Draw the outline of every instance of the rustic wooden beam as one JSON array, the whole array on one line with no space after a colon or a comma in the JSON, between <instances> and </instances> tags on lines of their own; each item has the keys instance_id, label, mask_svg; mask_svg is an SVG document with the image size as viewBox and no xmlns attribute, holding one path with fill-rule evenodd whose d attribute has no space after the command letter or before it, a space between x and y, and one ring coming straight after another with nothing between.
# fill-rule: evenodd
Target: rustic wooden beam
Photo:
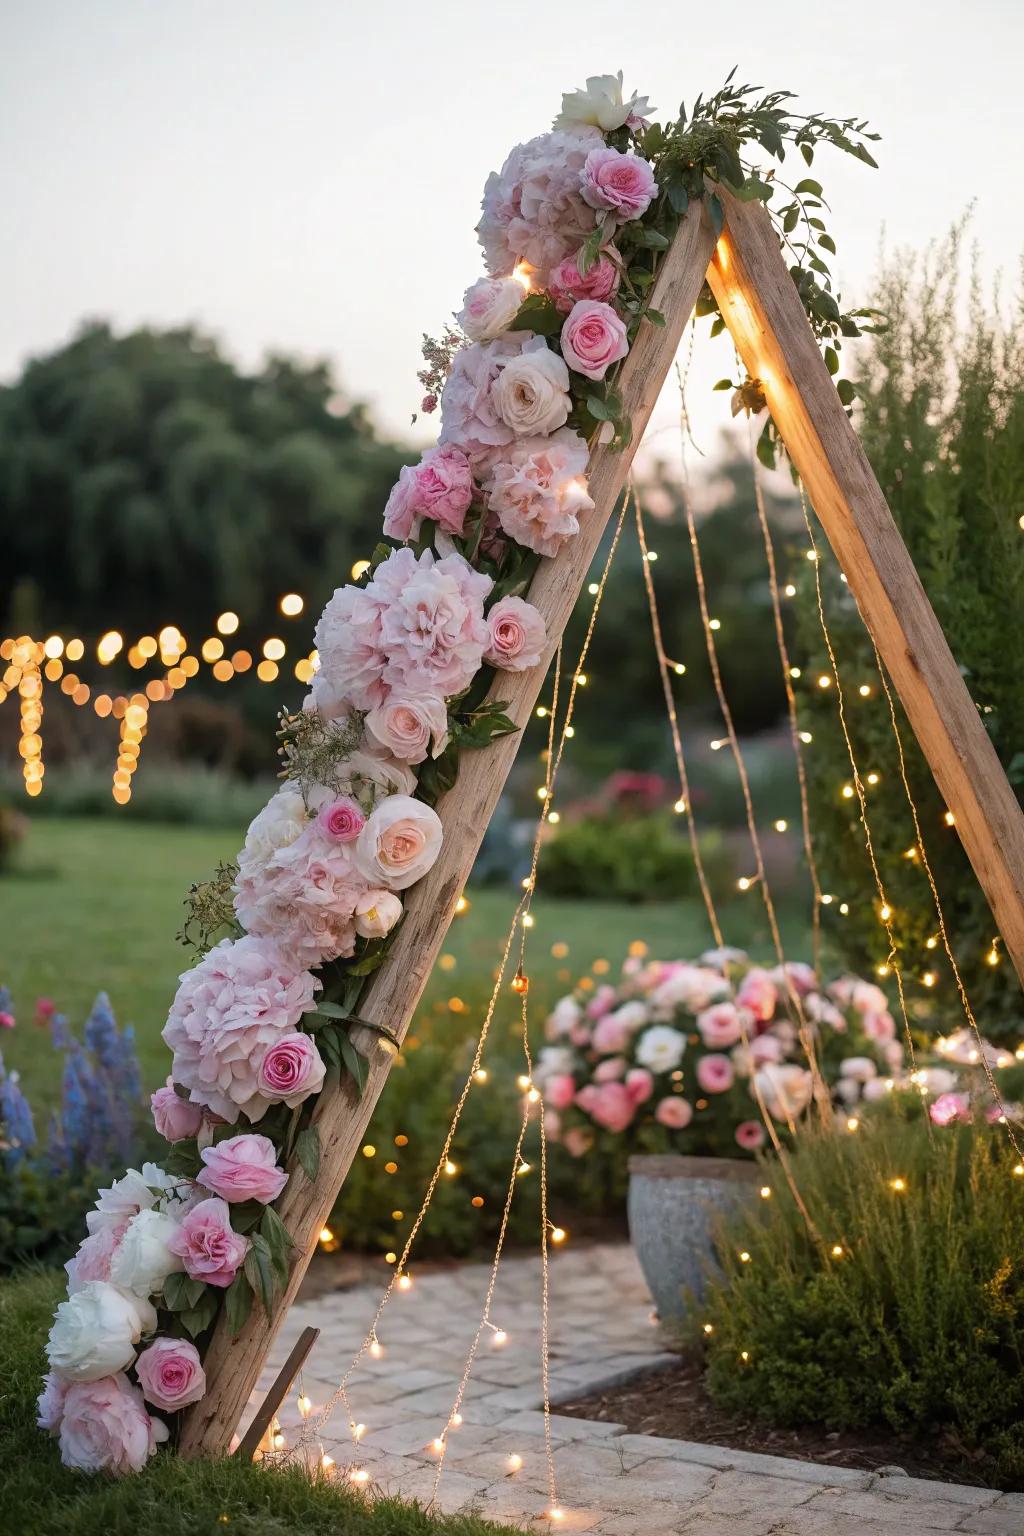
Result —
<instances>
[{"instance_id":1,"label":"rustic wooden beam","mask_svg":"<svg viewBox=\"0 0 1024 1536\"><path fill-rule=\"evenodd\" d=\"M868 461L842 405L811 330L767 211L758 203L744 203L723 194L727 220L707 277L748 372L761 379L767 403L924 752L1020 978L1024 981L1024 817L968 691Z\"/></svg>"},{"instance_id":2,"label":"rustic wooden beam","mask_svg":"<svg viewBox=\"0 0 1024 1536\"><path fill-rule=\"evenodd\" d=\"M303 1330L253 1418L235 1453L240 1459L251 1461L255 1456L265 1435L273 1422L295 1377L302 1368L309 1353L319 1337L320 1329L308 1326Z\"/></svg>"},{"instance_id":3,"label":"rustic wooden beam","mask_svg":"<svg viewBox=\"0 0 1024 1536\"><path fill-rule=\"evenodd\" d=\"M493 695L506 701L506 711L521 728L529 720L551 660L624 485L629 467L703 284L714 241L703 207L695 206L687 213L661 267L651 302L666 317L664 328L645 323L623 366L619 387L633 432L630 450L616 455L600 444L592 451L588 487L596 508L582 519L580 534L553 560L543 561L528 595L545 619L548 641L542 664L522 673L503 673L495 682ZM352 1035L371 1060L363 1098L355 1096L350 1078L321 1094L314 1111L322 1145L319 1177L311 1183L296 1162L277 1208L295 1243L287 1288L271 1319L257 1307L233 1341L222 1316L205 1357L208 1391L185 1418L179 1449L186 1456L223 1454L258 1378L277 1329L295 1295L366 1128L393 1059L394 1048L374 1031L355 1029ZM442 852L432 871L409 892L405 918L384 966L374 975L359 1006L360 1017L404 1036L443 941L481 841L518 749L518 733L462 758L458 783L438 806L445 832Z\"/></svg>"}]
</instances>

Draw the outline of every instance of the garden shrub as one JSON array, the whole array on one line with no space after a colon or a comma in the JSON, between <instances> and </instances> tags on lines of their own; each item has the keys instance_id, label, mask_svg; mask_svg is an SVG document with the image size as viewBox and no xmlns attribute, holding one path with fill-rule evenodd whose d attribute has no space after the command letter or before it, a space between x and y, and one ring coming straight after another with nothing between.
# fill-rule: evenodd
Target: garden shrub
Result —
<instances>
[{"instance_id":1,"label":"garden shrub","mask_svg":"<svg viewBox=\"0 0 1024 1536\"><path fill-rule=\"evenodd\" d=\"M276 786L269 780L248 781L218 769L186 764L170 765L143 760L133 785L132 802L121 807L111 797L111 771L109 763L96 763L85 760L52 768L47 772L45 792L32 801L32 816L75 817L115 817L130 820L215 827L244 828L265 804ZM0 796L9 795L12 800L23 793L19 773L13 767L0 767Z\"/></svg>"},{"instance_id":2,"label":"garden shrub","mask_svg":"<svg viewBox=\"0 0 1024 1536\"><path fill-rule=\"evenodd\" d=\"M691 849L680 819L669 813L630 817L587 817L561 827L542 852L542 876L544 892L550 896L648 902L686 897L697 893L698 887ZM702 839L701 851L712 886L723 888L731 861L719 835L711 832Z\"/></svg>"},{"instance_id":3,"label":"garden shrub","mask_svg":"<svg viewBox=\"0 0 1024 1536\"><path fill-rule=\"evenodd\" d=\"M976 1472L1024 1488L1024 1180L1004 1127L980 1121L931 1128L914 1094L863 1120L855 1134L820 1131L801 1140L790 1160L795 1181L821 1239L813 1241L777 1165L764 1175L772 1193L720 1229L718 1248L723 1271L692 1316L693 1333L707 1345L707 1388L718 1405L786 1427L810 1422L837 1431L871 1427L918 1435L944 1434L954 1451L969 1453Z\"/></svg>"}]
</instances>

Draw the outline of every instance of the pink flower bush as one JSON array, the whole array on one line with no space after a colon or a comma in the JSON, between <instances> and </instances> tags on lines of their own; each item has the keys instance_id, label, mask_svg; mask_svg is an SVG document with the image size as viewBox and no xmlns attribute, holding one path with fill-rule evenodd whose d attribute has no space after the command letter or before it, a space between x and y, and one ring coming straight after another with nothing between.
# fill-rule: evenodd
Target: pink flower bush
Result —
<instances>
[{"instance_id":1,"label":"pink flower bush","mask_svg":"<svg viewBox=\"0 0 1024 1536\"><path fill-rule=\"evenodd\" d=\"M744 978L737 992L736 998L737 1006L746 1009L758 1023L767 1023L773 1018L778 1000L778 989L767 971L755 967L750 970Z\"/></svg>"},{"instance_id":2,"label":"pink flower bush","mask_svg":"<svg viewBox=\"0 0 1024 1536\"><path fill-rule=\"evenodd\" d=\"M259 1118L268 1106L258 1087L259 1064L266 1049L281 1036L293 1032L302 1014L311 1010L318 984L310 973L269 942L249 934L242 939L221 941L190 971L184 973L162 1037L173 1053L172 1073L174 1080L189 1090L191 1100L214 1111L230 1124L243 1112L249 1119Z\"/></svg>"},{"instance_id":3,"label":"pink flower bush","mask_svg":"<svg viewBox=\"0 0 1024 1536\"><path fill-rule=\"evenodd\" d=\"M272 1103L282 1102L292 1109L322 1088L326 1068L314 1041L308 1034L294 1033L280 1037L268 1047L261 1060L258 1073L259 1092Z\"/></svg>"},{"instance_id":4,"label":"pink flower bush","mask_svg":"<svg viewBox=\"0 0 1024 1536\"><path fill-rule=\"evenodd\" d=\"M494 458L485 487L489 507L496 513L502 530L513 540L539 554L552 558L579 530L579 515L593 510L594 504L587 492L585 474L590 453L583 437L567 427L546 438L525 438Z\"/></svg>"},{"instance_id":5,"label":"pink flower bush","mask_svg":"<svg viewBox=\"0 0 1024 1536\"><path fill-rule=\"evenodd\" d=\"M603 253L589 267L585 274L580 274L577 253L560 262L552 271L549 278L548 290L558 309L567 314L578 300L608 301L618 289L620 281L620 269L608 254Z\"/></svg>"},{"instance_id":6,"label":"pink flower bush","mask_svg":"<svg viewBox=\"0 0 1024 1536\"><path fill-rule=\"evenodd\" d=\"M617 1081L600 1085L588 1084L576 1094L576 1104L605 1129L616 1134L624 1130L634 1119L636 1104L625 1086Z\"/></svg>"},{"instance_id":7,"label":"pink flower bush","mask_svg":"<svg viewBox=\"0 0 1024 1536\"><path fill-rule=\"evenodd\" d=\"M633 1068L626 1073L625 1080L626 1090L634 1104L638 1106L648 1101L654 1092L654 1075L645 1068Z\"/></svg>"},{"instance_id":8,"label":"pink flower bush","mask_svg":"<svg viewBox=\"0 0 1024 1536\"><path fill-rule=\"evenodd\" d=\"M741 1040L743 1033L743 1021L739 1010L732 1002L721 1002L697 1014L696 1024L704 1045L710 1049L724 1049L736 1044Z\"/></svg>"},{"instance_id":9,"label":"pink flower bush","mask_svg":"<svg viewBox=\"0 0 1024 1536\"><path fill-rule=\"evenodd\" d=\"M163 1338L155 1340L136 1360L136 1373L145 1400L158 1409L168 1412L175 1412L199 1400L206 1392L206 1378L196 1346L187 1340Z\"/></svg>"},{"instance_id":10,"label":"pink flower bush","mask_svg":"<svg viewBox=\"0 0 1024 1536\"><path fill-rule=\"evenodd\" d=\"M196 1137L203 1123L204 1113L202 1106L186 1102L175 1092L172 1078L168 1076L166 1084L151 1095L151 1107L155 1126L158 1133L171 1143Z\"/></svg>"},{"instance_id":11,"label":"pink flower bush","mask_svg":"<svg viewBox=\"0 0 1024 1536\"><path fill-rule=\"evenodd\" d=\"M255 1200L268 1205L278 1198L288 1181L288 1173L277 1166L277 1154L273 1143L263 1135L241 1134L204 1149L200 1153L204 1167L197 1177L197 1182L230 1203Z\"/></svg>"},{"instance_id":12,"label":"pink flower bush","mask_svg":"<svg viewBox=\"0 0 1024 1536\"><path fill-rule=\"evenodd\" d=\"M211 1197L199 1201L186 1212L169 1246L183 1261L185 1272L189 1277L220 1288L225 1288L231 1284L243 1262L249 1246L248 1239L232 1231L229 1207L223 1198Z\"/></svg>"},{"instance_id":13,"label":"pink flower bush","mask_svg":"<svg viewBox=\"0 0 1024 1536\"><path fill-rule=\"evenodd\" d=\"M544 1087L544 1098L546 1103L556 1110L560 1111L567 1108L572 1104L576 1092L574 1079L571 1074L560 1073L550 1076L546 1081Z\"/></svg>"},{"instance_id":14,"label":"pink flower bush","mask_svg":"<svg viewBox=\"0 0 1024 1536\"><path fill-rule=\"evenodd\" d=\"M98 1380L69 1386L65 1396L59 1430L61 1460L65 1466L79 1471L121 1474L141 1471L158 1444L168 1438L167 1426L160 1420L151 1417L145 1409L142 1394L122 1372Z\"/></svg>"},{"instance_id":15,"label":"pink flower bush","mask_svg":"<svg viewBox=\"0 0 1024 1536\"><path fill-rule=\"evenodd\" d=\"M498 173L492 173L485 184L482 217L476 228L489 271L497 275L509 275L518 261L524 260L538 270L538 285L545 286L549 269L582 244L594 226L595 214L581 195L581 175L589 152L603 141L597 128L581 125L573 130L544 133L514 148Z\"/></svg>"},{"instance_id":16,"label":"pink flower bush","mask_svg":"<svg viewBox=\"0 0 1024 1536\"><path fill-rule=\"evenodd\" d=\"M546 631L543 619L537 609L519 597L505 597L495 604L487 616L488 632L488 644L483 659L496 668L513 671L525 670L538 664L546 641Z\"/></svg>"},{"instance_id":17,"label":"pink flower bush","mask_svg":"<svg viewBox=\"0 0 1024 1536\"><path fill-rule=\"evenodd\" d=\"M958 1121L970 1121L970 1102L967 1095L954 1092L946 1092L938 1096L929 1106L929 1115L932 1122L942 1128ZM992 1106L998 1110L999 1106Z\"/></svg>"},{"instance_id":18,"label":"pink flower bush","mask_svg":"<svg viewBox=\"0 0 1024 1536\"><path fill-rule=\"evenodd\" d=\"M617 222L626 222L641 217L659 190L650 163L638 156L625 154L604 145L591 150L586 159L581 178L582 197L589 206L600 212L609 212Z\"/></svg>"},{"instance_id":19,"label":"pink flower bush","mask_svg":"<svg viewBox=\"0 0 1024 1536\"><path fill-rule=\"evenodd\" d=\"M473 495L473 479L469 461L464 452L451 443L425 451L418 465L404 467L386 505L383 531L388 537L403 540L417 537L423 519L432 521L449 534L460 535Z\"/></svg>"},{"instance_id":20,"label":"pink flower bush","mask_svg":"<svg viewBox=\"0 0 1024 1536\"><path fill-rule=\"evenodd\" d=\"M765 1144L766 1134L763 1126L759 1121L748 1120L740 1123L735 1130L735 1140L738 1146L747 1151L757 1151Z\"/></svg>"},{"instance_id":21,"label":"pink flower bush","mask_svg":"<svg viewBox=\"0 0 1024 1536\"><path fill-rule=\"evenodd\" d=\"M560 338L563 355L572 370L594 380L602 380L609 368L628 354L629 346L625 324L609 305L591 300L579 300L573 307L563 325Z\"/></svg>"},{"instance_id":22,"label":"pink flower bush","mask_svg":"<svg viewBox=\"0 0 1024 1536\"><path fill-rule=\"evenodd\" d=\"M328 837L342 844L352 843L361 831L365 821L361 807L351 796L345 795L335 800L325 802L318 811L317 819L322 830Z\"/></svg>"}]
</instances>

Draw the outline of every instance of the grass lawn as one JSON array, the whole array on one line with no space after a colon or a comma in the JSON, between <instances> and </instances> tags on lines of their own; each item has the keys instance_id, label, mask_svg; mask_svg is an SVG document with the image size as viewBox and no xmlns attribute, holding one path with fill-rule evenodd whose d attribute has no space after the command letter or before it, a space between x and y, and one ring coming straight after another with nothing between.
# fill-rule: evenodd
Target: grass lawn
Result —
<instances>
[{"instance_id":1,"label":"grass lawn","mask_svg":"<svg viewBox=\"0 0 1024 1536\"><path fill-rule=\"evenodd\" d=\"M164 1078L170 1058L159 1036L180 975L190 956L174 939L183 917L182 900L190 884L237 851L242 831L97 820L35 819L15 871L0 879L0 981L11 988L20 1022L1 1042L7 1064L20 1070L30 1099L41 1107L57 1088L54 1056L30 1023L36 996L51 996L77 1027L98 991L107 990L120 1023L135 1023L145 1082L154 1087ZM646 906L544 899L540 893L533 904L535 919L528 950L534 1017L597 962L608 961L613 977L633 939L644 939L656 957L693 957L711 942L702 906L691 900ZM513 890L470 889L470 910L455 920L424 1000L424 1015L452 997L476 1004L487 991L516 902ZM771 950L762 906L756 891L724 904L721 915L728 939L768 958ZM807 957L807 914L782 912L784 935L792 956ZM568 954L552 955L552 946L568 944Z\"/></svg>"},{"instance_id":2,"label":"grass lawn","mask_svg":"<svg viewBox=\"0 0 1024 1536\"><path fill-rule=\"evenodd\" d=\"M434 1520L420 1508L391 1499L370 1502L357 1493L322 1479L310 1480L301 1469L268 1470L230 1458L186 1464L167 1452L158 1453L142 1474L117 1480L75 1473L61 1467L56 1444L35 1427L35 1402L44 1365L43 1346L55 1305L62 1296L64 1275L38 1270L0 1284L0 1529L12 1536L206 1536L225 1531L230 1536L438 1536L497 1536L504 1528L468 1516Z\"/></svg>"}]
</instances>

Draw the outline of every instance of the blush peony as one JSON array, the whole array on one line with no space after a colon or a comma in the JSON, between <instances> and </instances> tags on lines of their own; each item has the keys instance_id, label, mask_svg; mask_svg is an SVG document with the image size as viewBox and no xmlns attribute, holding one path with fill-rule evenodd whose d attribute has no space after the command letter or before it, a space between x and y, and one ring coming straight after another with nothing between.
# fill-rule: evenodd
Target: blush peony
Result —
<instances>
[{"instance_id":1,"label":"blush peony","mask_svg":"<svg viewBox=\"0 0 1024 1536\"><path fill-rule=\"evenodd\" d=\"M581 176L581 192L586 203L597 211L609 213L616 222L624 223L642 216L656 195L658 188L651 165L640 156L622 153L608 146L597 146L588 154Z\"/></svg>"},{"instance_id":2,"label":"blush peony","mask_svg":"<svg viewBox=\"0 0 1024 1536\"><path fill-rule=\"evenodd\" d=\"M268 1205L278 1198L288 1181L288 1173L277 1166L277 1151L269 1138L256 1134L241 1134L202 1150L201 1155L204 1166L196 1181L230 1203L254 1200Z\"/></svg>"},{"instance_id":3,"label":"blush peony","mask_svg":"<svg viewBox=\"0 0 1024 1536\"><path fill-rule=\"evenodd\" d=\"M741 1040L744 1032L744 1019L733 1003L721 1002L700 1012L696 1019L696 1025L705 1046L711 1049L728 1048Z\"/></svg>"},{"instance_id":4,"label":"blush peony","mask_svg":"<svg viewBox=\"0 0 1024 1536\"><path fill-rule=\"evenodd\" d=\"M521 355L528 342L534 339L531 332L522 331L504 335L492 341L475 343L456 354L441 396L442 427L439 436L439 445L452 444L463 452L474 467L485 464L498 448L511 442L515 433L499 413L493 391L502 371L509 361Z\"/></svg>"},{"instance_id":5,"label":"blush peony","mask_svg":"<svg viewBox=\"0 0 1024 1536\"><path fill-rule=\"evenodd\" d=\"M296 1032L279 1038L264 1053L259 1067L258 1082L260 1093L272 1103L283 1103L292 1109L312 1095L319 1092L324 1080L326 1068L314 1041L309 1035Z\"/></svg>"},{"instance_id":6,"label":"blush peony","mask_svg":"<svg viewBox=\"0 0 1024 1536\"><path fill-rule=\"evenodd\" d=\"M123 1176L109 1187L100 1189L94 1209L87 1214L86 1222L89 1233L95 1233L106 1227L119 1227L123 1230L128 1221L141 1210L151 1208L159 1201L166 1203L174 1198L179 1186L179 1180L168 1174L158 1164L144 1162L141 1170L128 1169Z\"/></svg>"},{"instance_id":7,"label":"blush peony","mask_svg":"<svg viewBox=\"0 0 1024 1536\"><path fill-rule=\"evenodd\" d=\"M766 1134L761 1122L750 1120L738 1123L734 1135L737 1143L743 1150L756 1151L763 1145L766 1139Z\"/></svg>"},{"instance_id":8,"label":"blush peony","mask_svg":"<svg viewBox=\"0 0 1024 1536\"><path fill-rule=\"evenodd\" d=\"M417 537L424 518L434 522L448 534L462 534L465 516L473 497L473 479L468 458L462 450L451 443L427 450L417 466L404 466L385 508L383 530L386 536L401 540Z\"/></svg>"},{"instance_id":9,"label":"blush peony","mask_svg":"<svg viewBox=\"0 0 1024 1536\"><path fill-rule=\"evenodd\" d=\"M603 141L597 128L582 124L570 131L544 133L513 149L498 173L492 173L486 181L477 232L490 273L508 276L518 261L524 260L537 270L538 285L545 286L549 269L583 244L595 223L595 212L582 200L580 178L588 153Z\"/></svg>"},{"instance_id":10,"label":"blush peony","mask_svg":"<svg viewBox=\"0 0 1024 1536\"><path fill-rule=\"evenodd\" d=\"M352 955L356 943L352 916L363 885L354 870L350 848L329 832L330 811L325 821L319 817L308 823L302 836L270 860L257 879L248 874L236 881L234 906L240 922L247 932L277 946L294 960L312 968L325 961ZM248 1118L258 1118L258 1105L254 1105Z\"/></svg>"},{"instance_id":11,"label":"blush peony","mask_svg":"<svg viewBox=\"0 0 1024 1536\"><path fill-rule=\"evenodd\" d=\"M158 1444L169 1437L166 1425L146 1412L141 1392L119 1371L102 1379L69 1386L64 1402L59 1434L61 1462L69 1468L89 1473L106 1472L117 1474L140 1472Z\"/></svg>"},{"instance_id":12,"label":"blush peony","mask_svg":"<svg viewBox=\"0 0 1024 1536\"><path fill-rule=\"evenodd\" d=\"M136 1373L145 1401L166 1412L175 1412L199 1400L206 1392L206 1378L196 1346L187 1340L159 1338L140 1354L136 1362Z\"/></svg>"},{"instance_id":13,"label":"blush peony","mask_svg":"<svg viewBox=\"0 0 1024 1536\"><path fill-rule=\"evenodd\" d=\"M525 438L495 459L485 485L489 507L496 513L503 531L520 545L551 558L579 531L579 515L593 510L595 504L587 492L585 476L589 455L586 441L574 431L566 427L547 438Z\"/></svg>"},{"instance_id":14,"label":"blush peony","mask_svg":"<svg viewBox=\"0 0 1024 1536\"><path fill-rule=\"evenodd\" d=\"M588 1084L577 1093L575 1103L603 1128L613 1133L620 1133L633 1121L637 1106L626 1087L620 1082L609 1082L600 1085Z\"/></svg>"},{"instance_id":15,"label":"blush peony","mask_svg":"<svg viewBox=\"0 0 1024 1536\"><path fill-rule=\"evenodd\" d=\"M496 668L513 671L524 670L539 664L546 641L546 630L543 618L535 607L519 597L505 597L494 605L487 616L489 640L483 659Z\"/></svg>"},{"instance_id":16,"label":"blush peony","mask_svg":"<svg viewBox=\"0 0 1024 1536\"><path fill-rule=\"evenodd\" d=\"M243 1262L249 1245L247 1239L232 1230L228 1203L217 1197L211 1197L194 1204L183 1218L171 1246L182 1259L185 1272L189 1277L220 1288L229 1287Z\"/></svg>"},{"instance_id":17,"label":"blush peony","mask_svg":"<svg viewBox=\"0 0 1024 1536\"><path fill-rule=\"evenodd\" d=\"M564 323L561 333L561 348L566 362L572 370L594 380L602 380L611 366L627 355L629 346L625 324L609 305L591 300L581 300L575 303Z\"/></svg>"},{"instance_id":18,"label":"blush peony","mask_svg":"<svg viewBox=\"0 0 1024 1536\"><path fill-rule=\"evenodd\" d=\"M423 802L404 796L394 796L382 803L369 818L357 842L355 858L361 873L368 882L392 890L403 890L417 881L432 867L440 851L442 839L442 828L437 813Z\"/></svg>"},{"instance_id":19,"label":"blush peony","mask_svg":"<svg viewBox=\"0 0 1024 1536\"><path fill-rule=\"evenodd\" d=\"M382 938L393 929L401 917L403 909L400 898L385 889L370 889L364 893L356 907L354 922L357 931L363 938Z\"/></svg>"},{"instance_id":20,"label":"blush peony","mask_svg":"<svg viewBox=\"0 0 1024 1536\"><path fill-rule=\"evenodd\" d=\"M514 278L502 277L483 277L465 291L462 310L457 317L458 323L466 336L474 343L491 340L508 330L518 311L525 295L523 286Z\"/></svg>"},{"instance_id":21,"label":"blush peony","mask_svg":"<svg viewBox=\"0 0 1024 1536\"><path fill-rule=\"evenodd\" d=\"M143 1335L154 1331L157 1323L155 1310L148 1301L105 1281L92 1281L58 1305L47 1343L47 1357L50 1368L67 1381L94 1381L128 1367L135 1360L136 1346Z\"/></svg>"},{"instance_id":22,"label":"blush peony","mask_svg":"<svg viewBox=\"0 0 1024 1536\"><path fill-rule=\"evenodd\" d=\"M292 1032L301 1016L312 1008L318 984L309 972L264 939L249 935L239 940L222 940L191 971L184 973L162 1037L173 1053L173 1078L189 1090L191 1101L207 1106L226 1121L234 1124L240 1112L257 1119L268 1106L258 1091L257 1072L264 1050L282 1035Z\"/></svg>"},{"instance_id":23,"label":"blush peony","mask_svg":"<svg viewBox=\"0 0 1024 1536\"><path fill-rule=\"evenodd\" d=\"M68 1277L68 1295L74 1295L92 1281L97 1280L110 1281L111 1262L128 1226L128 1220L115 1224L102 1226L85 1238L72 1258L67 1261L64 1267Z\"/></svg>"},{"instance_id":24,"label":"blush peony","mask_svg":"<svg viewBox=\"0 0 1024 1536\"><path fill-rule=\"evenodd\" d=\"M183 1268L182 1261L169 1246L178 1229L179 1222L175 1217L155 1209L142 1211L131 1220L111 1260L110 1275L111 1282L144 1299L162 1292L167 1275Z\"/></svg>"},{"instance_id":25,"label":"blush peony","mask_svg":"<svg viewBox=\"0 0 1024 1536\"><path fill-rule=\"evenodd\" d=\"M685 1129L693 1119L693 1108L689 1101L680 1095L663 1098L655 1108L655 1119L666 1128L677 1130Z\"/></svg>"}]
</instances>

